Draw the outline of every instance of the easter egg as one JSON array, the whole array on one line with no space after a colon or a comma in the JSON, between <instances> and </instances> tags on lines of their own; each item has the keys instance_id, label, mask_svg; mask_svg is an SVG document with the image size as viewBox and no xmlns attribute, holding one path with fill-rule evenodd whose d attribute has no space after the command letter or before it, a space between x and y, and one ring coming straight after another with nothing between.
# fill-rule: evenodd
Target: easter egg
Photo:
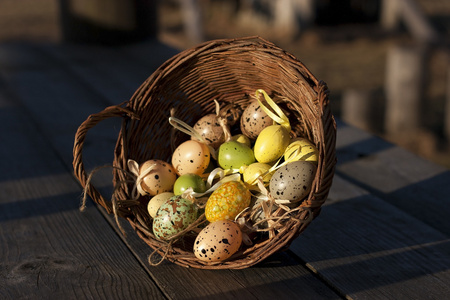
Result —
<instances>
[{"instance_id":1,"label":"easter egg","mask_svg":"<svg viewBox=\"0 0 450 300\"><path fill-rule=\"evenodd\" d=\"M246 108L243 112L241 118L240 127L242 133L251 139L255 140L263 129L273 124L273 120L265 113L257 101L252 101Z\"/></svg>"},{"instance_id":2,"label":"easter egg","mask_svg":"<svg viewBox=\"0 0 450 300\"><path fill-rule=\"evenodd\" d=\"M200 232L196 238L194 243L193 250L194 254L199 260L209 262L215 262L222 261L229 258L238 251L242 243L242 232L237 224L228 220L221 220L209 224L203 229Z\"/></svg>"},{"instance_id":3,"label":"easter egg","mask_svg":"<svg viewBox=\"0 0 450 300\"><path fill-rule=\"evenodd\" d=\"M246 145L236 141L229 141L224 143L219 147L218 154L218 163L221 168L226 169L238 169L244 165L249 165L254 162L255 162L255 158L252 149Z\"/></svg>"},{"instance_id":4,"label":"easter egg","mask_svg":"<svg viewBox=\"0 0 450 300\"><path fill-rule=\"evenodd\" d=\"M271 125L271 126L264 128L256 139L254 147L254 154L257 161L263 163L269 163L274 161L280 158L284 154L285 150L289 144L290 140L290 136L288 131L280 125Z\"/></svg>"},{"instance_id":5,"label":"easter egg","mask_svg":"<svg viewBox=\"0 0 450 300\"><path fill-rule=\"evenodd\" d=\"M290 143L286 149L284 155L285 161L296 161L300 160L307 161L317 164L319 155L319 151L312 142L305 138L294 138Z\"/></svg>"},{"instance_id":6,"label":"easter egg","mask_svg":"<svg viewBox=\"0 0 450 300\"><path fill-rule=\"evenodd\" d=\"M173 191L175 195L180 195L184 193L187 189L191 187L193 191L198 193L202 193L206 191L206 186L204 181L201 176L200 176L196 174L185 174L178 177L178 178L175 182L174 186Z\"/></svg>"},{"instance_id":7,"label":"easter egg","mask_svg":"<svg viewBox=\"0 0 450 300\"><path fill-rule=\"evenodd\" d=\"M174 196L174 193L170 192L163 192L151 198L147 206L147 209L149 213L152 218L155 218L158 210L160 206L168 200L173 196Z\"/></svg>"},{"instance_id":8,"label":"easter egg","mask_svg":"<svg viewBox=\"0 0 450 300\"><path fill-rule=\"evenodd\" d=\"M160 206L156 216L153 220L153 226L152 226L154 235L159 239L167 240L172 236L184 230L197 219L197 207L190 201L179 196L174 196Z\"/></svg>"},{"instance_id":9,"label":"easter egg","mask_svg":"<svg viewBox=\"0 0 450 300\"><path fill-rule=\"evenodd\" d=\"M224 131L224 130L219 121L219 117L215 114L208 114L197 121L193 128L196 131L203 137L207 144L216 149L224 142L226 137ZM195 136L191 138L195 140Z\"/></svg>"},{"instance_id":10,"label":"easter egg","mask_svg":"<svg viewBox=\"0 0 450 300\"><path fill-rule=\"evenodd\" d=\"M198 141L188 140L178 146L175 150L172 156L172 164L176 171L178 175L181 175L190 173L200 175L202 175L207 168L210 162L210 153L209 149L207 145Z\"/></svg>"},{"instance_id":11,"label":"easter egg","mask_svg":"<svg viewBox=\"0 0 450 300\"><path fill-rule=\"evenodd\" d=\"M249 206L251 198L251 192L245 187L243 183L239 181L230 181L222 184L211 194L206 203L205 212L206 219L210 222L221 220L232 220L244 209Z\"/></svg>"},{"instance_id":12,"label":"easter egg","mask_svg":"<svg viewBox=\"0 0 450 300\"><path fill-rule=\"evenodd\" d=\"M248 145L246 146L251 147L251 142L249 138L243 134L236 134L238 135L233 135L231 138L231 140L236 141L243 144Z\"/></svg>"},{"instance_id":13,"label":"easter egg","mask_svg":"<svg viewBox=\"0 0 450 300\"><path fill-rule=\"evenodd\" d=\"M302 161L296 161L287 164L281 167L273 174L269 184L270 192L273 198L277 199L288 200L292 202L300 201L310 192L315 175L316 170L316 166L310 162Z\"/></svg>"},{"instance_id":14,"label":"easter egg","mask_svg":"<svg viewBox=\"0 0 450 300\"><path fill-rule=\"evenodd\" d=\"M172 191L174 183L176 179L176 174L175 170L170 163L160 160L153 159L155 160L149 160L143 163L139 168L140 174L147 173L143 179L141 183L141 188L148 194L152 196L156 195L160 193L165 192Z\"/></svg>"},{"instance_id":15,"label":"easter egg","mask_svg":"<svg viewBox=\"0 0 450 300\"><path fill-rule=\"evenodd\" d=\"M255 162L257 163L253 163L248 166L242 168L243 170L242 175L243 173L243 181L248 184L251 185L256 185L257 183L256 181L259 176L263 176L263 182L269 182L270 179L272 175L271 173L267 173L271 167L271 165L262 163Z\"/></svg>"}]
</instances>

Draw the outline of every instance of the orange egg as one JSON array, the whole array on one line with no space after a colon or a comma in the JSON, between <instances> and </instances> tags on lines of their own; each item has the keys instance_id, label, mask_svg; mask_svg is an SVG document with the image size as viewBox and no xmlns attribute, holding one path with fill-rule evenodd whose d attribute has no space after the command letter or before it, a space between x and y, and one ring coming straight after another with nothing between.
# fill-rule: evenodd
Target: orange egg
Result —
<instances>
[{"instance_id":1,"label":"orange egg","mask_svg":"<svg viewBox=\"0 0 450 300\"><path fill-rule=\"evenodd\" d=\"M215 262L227 259L237 252L242 242L242 232L237 224L228 220L223 220L211 223L202 230L197 237L194 243L193 251L195 256L200 260L208 262Z\"/></svg>"},{"instance_id":2,"label":"orange egg","mask_svg":"<svg viewBox=\"0 0 450 300\"><path fill-rule=\"evenodd\" d=\"M208 166L210 162L210 153L209 149L207 145L198 141L192 140L188 140L177 147L174 152L172 156L172 164L176 171L178 175L189 174L189 173L193 174L202 175Z\"/></svg>"}]
</instances>

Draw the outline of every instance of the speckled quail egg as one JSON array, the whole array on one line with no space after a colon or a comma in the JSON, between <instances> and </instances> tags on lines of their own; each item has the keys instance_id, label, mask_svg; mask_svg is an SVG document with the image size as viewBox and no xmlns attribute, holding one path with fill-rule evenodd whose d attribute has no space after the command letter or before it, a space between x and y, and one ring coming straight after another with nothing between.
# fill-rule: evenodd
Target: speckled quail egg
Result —
<instances>
[{"instance_id":1,"label":"speckled quail egg","mask_svg":"<svg viewBox=\"0 0 450 300\"><path fill-rule=\"evenodd\" d=\"M287 164L281 167L273 174L269 184L270 194L276 199L288 200L292 202L300 201L302 199L310 192L316 171L316 166L310 162L302 161L296 161Z\"/></svg>"}]
</instances>

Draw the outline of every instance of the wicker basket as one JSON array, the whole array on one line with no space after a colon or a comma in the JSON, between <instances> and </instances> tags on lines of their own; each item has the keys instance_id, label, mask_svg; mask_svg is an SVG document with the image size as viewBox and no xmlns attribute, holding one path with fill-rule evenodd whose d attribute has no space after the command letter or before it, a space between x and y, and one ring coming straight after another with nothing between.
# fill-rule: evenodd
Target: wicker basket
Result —
<instances>
[{"instance_id":1,"label":"wicker basket","mask_svg":"<svg viewBox=\"0 0 450 300\"><path fill-rule=\"evenodd\" d=\"M108 212L128 220L137 233L152 249L149 253L157 253L162 257L181 266L208 269L242 269L258 263L277 251L287 249L292 241L301 233L319 213L322 205L327 198L332 182L336 160L335 152L336 125L330 109L326 83L317 80L305 66L292 55L260 37L243 38L209 41L182 52L166 61L142 84L129 101L116 106L111 106L96 114L91 115L80 126L75 137L73 166L75 174L91 198ZM175 131L168 121L172 108L177 118L191 124L206 114L215 112L214 98L225 104L227 115L232 121L249 104L256 89L263 89L276 100L288 115L292 126L292 135L306 137L316 145L320 153L316 175L310 194L301 204L304 209L296 211L281 229L270 235L264 234L259 235L252 246L244 247L230 259L220 263L210 264L197 260L192 251L192 237L182 238L173 244L156 239L151 230L151 218L147 211L148 198L142 197L138 200L130 200L131 185L126 171L128 158L140 163L155 158L170 161L173 147L188 138L185 134ZM87 132L99 122L110 117L119 117L123 119L114 154L113 169L114 201L105 199L91 184L86 185L88 178L82 160L82 150Z\"/></svg>"}]
</instances>

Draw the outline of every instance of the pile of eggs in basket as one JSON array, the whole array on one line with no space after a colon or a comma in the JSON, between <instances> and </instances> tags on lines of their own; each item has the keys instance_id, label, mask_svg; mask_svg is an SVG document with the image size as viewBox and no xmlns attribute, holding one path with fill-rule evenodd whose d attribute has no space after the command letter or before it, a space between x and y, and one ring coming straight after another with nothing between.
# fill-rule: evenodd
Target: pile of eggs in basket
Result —
<instances>
[{"instance_id":1,"label":"pile of eggs in basket","mask_svg":"<svg viewBox=\"0 0 450 300\"><path fill-rule=\"evenodd\" d=\"M262 90L257 90L255 100L245 108L240 118L240 133L232 137L227 128L227 123L216 114L209 114L199 119L192 128L191 138L178 146L173 153L171 163L156 159L143 162L138 168L137 185L140 195L149 195L148 211L153 221L152 227L155 238L169 241L194 223L204 211L207 224L192 228L192 232L198 232L192 251L199 260L210 262L222 261L229 258L238 251L243 242L242 222L237 221L242 212L248 210L252 212L244 223L255 230L263 230L270 226L269 218L280 205L285 209L294 208L309 194L316 171L318 156L318 150L312 142L302 137L291 138L289 121L284 113L270 97ZM272 106L270 111L265 105ZM262 103L263 96L266 102Z\"/></svg>"}]
</instances>

